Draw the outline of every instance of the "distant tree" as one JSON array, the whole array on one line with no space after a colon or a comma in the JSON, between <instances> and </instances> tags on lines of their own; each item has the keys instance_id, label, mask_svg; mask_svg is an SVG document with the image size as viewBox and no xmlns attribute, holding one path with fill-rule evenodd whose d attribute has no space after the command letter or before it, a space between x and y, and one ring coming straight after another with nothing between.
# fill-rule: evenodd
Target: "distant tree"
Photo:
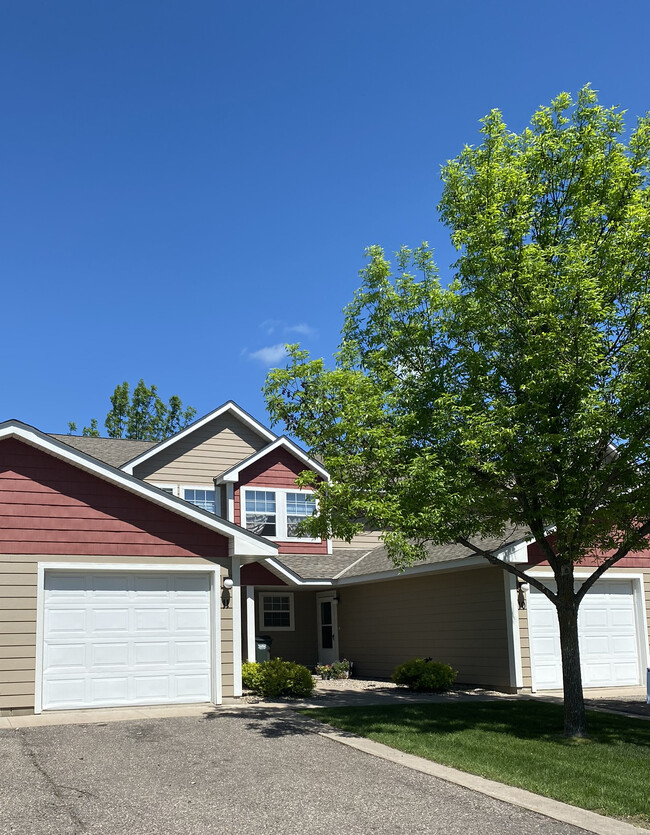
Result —
<instances>
[{"instance_id":1,"label":"distant tree","mask_svg":"<svg viewBox=\"0 0 650 835\"><path fill-rule=\"evenodd\" d=\"M575 103L564 93L534 114L530 126L520 134L509 132L498 110L484 118L481 144L469 147L443 168L444 190L440 210L459 252L454 283L441 286L429 247L399 251L395 269L379 247L370 247L360 289L347 309L337 367L331 370L292 345L288 368L271 371L265 388L270 414L325 461L333 482L316 485L320 514L302 524L314 535L352 537L362 518L381 530L393 561L405 566L425 556L424 544L457 542L545 594L557 609L562 653L566 736L586 735L578 636L578 608L585 595L605 571L631 553L648 547L650 524L650 117L641 118L625 144L622 113L599 105L594 92L586 86ZM530 531L554 573L554 587L483 550L477 537L504 537L512 522ZM598 564L586 582L576 582L574 566L587 558Z\"/></svg>"},{"instance_id":2,"label":"distant tree","mask_svg":"<svg viewBox=\"0 0 650 835\"><path fill-rule=\"evenodd\" d=\"M118 384L110 398L111 408L106 417L104 424L109 437L156 441L162 440L176 433L188 425L197 413L193 407L184 408L180 397L172 395L167 404L162 400L155 385L147 386L141 378L131 394L128 382ZM93 418L83 430L83 436L96 437L100 435L97 419ZM77 424L69 421L69 433L77 432Z\"/></svg>"}]
</instances>

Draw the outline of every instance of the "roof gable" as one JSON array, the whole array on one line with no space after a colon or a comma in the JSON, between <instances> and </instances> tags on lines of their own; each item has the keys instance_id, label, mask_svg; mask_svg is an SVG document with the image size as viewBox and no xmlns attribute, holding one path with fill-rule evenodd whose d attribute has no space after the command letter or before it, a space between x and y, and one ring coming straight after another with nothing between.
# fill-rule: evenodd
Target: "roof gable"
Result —
<instances>
[{"instance_id":1,"label":"roof gable","mask_svg":"<svg viewBox=\"0 0 650 835\"><path fill-rule=\"evenodd\" d=\"M274 441L278 436L263 425L232 401L228 402L195 421L187 427L169 438L158 443L121 465L121 469L126 473L133 474L135 468L152 457L182 441L186 440L194 433L201 429L211 421L229 412L253 432L268 442Z\"/></svg>"},{"instance_id":2,"label":"roof gable","mask_svg":"<svg viewBox=\"0 0 650 835\"><path fill-rule=\"evenodd\" d=\"M314 471L325 480L329 480L329 475L325 468L286 437L282 436L258 452L243 460L233 467L218 476L215 480L217 484L230 482L235 483L239 481L242 471L257 463L270 454L281 449L287 452L301 463L305 469Z\"/></svg>"}]
</instances>

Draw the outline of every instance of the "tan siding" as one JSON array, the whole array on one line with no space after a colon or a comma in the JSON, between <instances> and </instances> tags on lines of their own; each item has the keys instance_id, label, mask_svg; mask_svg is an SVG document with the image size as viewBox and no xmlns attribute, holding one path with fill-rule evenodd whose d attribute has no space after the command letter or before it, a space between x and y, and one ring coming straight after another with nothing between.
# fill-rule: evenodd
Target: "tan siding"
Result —
<instances>
[{"instance_id":1,"label":"tan siding","mask_svg":"<svg viewBox=\"0 0 650 835\"><path fill-rule=\"evenodd\" d=\"M365 549L370 550L383 544L380 531L363 531L355 536L349 543L344 540L338 539L334 539L332 542L333 549L338 550L342 549L357 550Z\"/></svg>"},{"instance_id":2,"label":"tan siding","mask_svg":"<svg viewBox=\"0 0 650 835\"><path fill-rule=\"evenodd\" d=\"M355 672L361 676L388 678L398 664L412 657L428 657L450 664L459 672L457 681L508 688L510 684L503 576L501 570L488 567L465 572L431 574L357 586L342 587L338 591L340 653L355 663Z\"/></svg>"},{"instance_id":3,"label":"tan siding","mask_svg":"<svg viewBox=\"0 0 650 835\"><path fill-rule=\"evenodd\" d=\"M221 657L222 699L232 699L234 696L234 667L233 644L233 612L232 608L225 609L221 608ZM223 577L228 575L228 570L222 570L221 575ZM220 599L216 602L220 605Z\"/></svg>"},{"instance_id":4,"label":"tan siding","mask_svg":"<svg viewBox=\"0 0 650 835\"><path fill-rule=\"evenodd\" d=\"M0 651L0 710L33 708L34 697L36 630L37 561L50 562L57 561L48 556L0 555ZM168 561L153 557L107 557L69 556L63 560L68 563L121 564L142 564L166 566ZM230 658L224 660L226 672L232 676L232 622L222 635L222 651L230 651ZM188 564L210 566L224 561L213 562L197 557L179 560L184 566ZM228 569L223 565L221 573L226 574Z\"/></svg>"},{"instance_id":5,"label":"tan siding","mask_svg":"<svg viewBox=\"0 0 650 835\"><path fill-rule=\"evenodd\" d=\"M225 414L220 416L143 463L134 469L134 475L151 483L204 484L212 486L213 478L266 446L269 442L252 431L231 414Z\"/></svg>"},{"instance_id":6,"label":"tan siding","mask_svg":"<svg viewBox=\"0 0 650 835\"><path fill-rule=\"evenodd\" d=\"M523 687L528 688L532 687L530 648L527 615L527 611L523 610L519 610L520 641L522 661ZM624 573L642 574L644 577L644 589L646 616L646 626L649 639L650 639L650 569L645 568L631 567L626 568L622 567L620 569L614 568L608 570L604 576L604 579L610 578L615 579L617 574Z\"/></svg>"},{"instance_id":7,"label":"tan siding","mask_svg":"<svg viewBox=\"0 0 650 835\"><path fill-rule=\"evenodd\" d=\"M318 659L317 644L316 598L316 591L293 591L294 603L294 621L295 629L291 631L277 631L265 629L260 625L259 616L261 610L260 594L264 592L256 589L255 611L256 615L256 634L268 634L272 639L271 654L274 658L278 657L310 666L316 665ZM276 587L269 591L285 591Z\"/></svg>"}]
</instances>

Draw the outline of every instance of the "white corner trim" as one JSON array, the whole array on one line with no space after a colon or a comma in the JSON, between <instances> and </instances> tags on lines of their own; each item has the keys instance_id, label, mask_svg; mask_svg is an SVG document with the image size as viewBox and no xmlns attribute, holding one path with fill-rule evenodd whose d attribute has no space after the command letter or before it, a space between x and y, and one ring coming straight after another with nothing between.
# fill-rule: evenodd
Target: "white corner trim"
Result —
<instances>
[{"instance_id":1,"label":"white corner trim","mask_svg":"<svg viewBox=\"0 0 650 835\"><path fill-rule=\"evenodd\" d=\"M263 458L278 448L283 447L291 454L303 462L310 469L316 472L326 480L329 480L329 474L322 466L287 438L283 436L278 438L267 446L240 462L236 465L215 478L215 484L231 482L237 482L239 479L240 472Z\"/></svg>"},{"instance_id":2,"label":"white corner trim","mask_svg":"<svg viewBox=\"0 0 650 835\"><path fill-rule=\"evenodd\" d=\"M249 428L259 436L270 442L276 439L277 435L264 426L243 410L231 400L207 414L176 434L148 450L120 467L125 472L132 474L135 467L196 431L226 412L230 412Z\"/></svg>"},{"instance_id":3,"label":"white corner trim","mask_svg":"<svg viewBox=\"0 0 650 835\"><path fill-rule=\"evenodd\" d=\"M0 426L0 440L12 437L38 449L42 449L50 454L110 483L201 525L226 537L230 542L234 553L243 556L269 556L277 553L277 546L270 542L254 535L242 528L227 523L215 515L206 512L127 473L107 465L47 436L35 429L19 422L10 421Z\"/></svg>"},{"instance_id":4,"label":"white corner trim","mask_svg":"<svg viewBox=\"0 0 650 835\"><path fill-rule=\"evenodd\" d=\"M518 689L523 687L523 675L519 621L519 613L516 577L504 570L504 588L505 598L510 678L511 686Z\"/></svg>"},{"instance_id":5,"label":"white corner trim","mask_svg":"<svg viewBox=\"0 0 650 835\"><path fill-rule=\"evenodd\" d=\"M246 587L246 636L247 640L246 653L246 660L253 663L256 659L256 644L255 637L256 633L255 624L255 587L250 585Z\"/></svg>"},{"instance_id":6,"label":"white corner trim","mask_svg":"<svg viewBox=\"0 0 650 835\"><path fill-rule=\"evenodd\" d=\"M238 697L242 695L242 638L241 605L240 564L237 558L233 556L231 568L231 577L233 581L233 586L231 595L232 607L233 633L233 693L234 697Z\"/></svg>"}]
</instances>

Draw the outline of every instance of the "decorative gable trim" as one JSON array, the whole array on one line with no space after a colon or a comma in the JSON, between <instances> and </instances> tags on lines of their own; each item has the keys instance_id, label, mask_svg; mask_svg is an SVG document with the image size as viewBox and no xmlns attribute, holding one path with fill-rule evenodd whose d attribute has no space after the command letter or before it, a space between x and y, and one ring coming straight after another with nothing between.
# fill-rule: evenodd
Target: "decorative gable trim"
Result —
<instances>
[{"instance_id":1,"label":"decorative gable trim","mask_svg":"<svg viewBox=\"0 0 650 835\"><path fill-rule=\"evenodd\" d=\"M218 417L228 412L232 414L243 424L263 439L270 442L274 441L278 436L251 416L232 401L229 401L196 421L184 429L167 439L157 444L138 456L123 464L120 469L129 474L133 474L134 468L159 453L187 437Z\"/></svg>"},{"instance_id":2,"label":"decorative gable trim","mask_svg":"<svg viewBox=\"0 0 650 835\"><path fill-rule=\"evenodd\" d=\"M215 484L234 483L239 481L241 471L247 468L279 448L284 449L300 461L305 464L306 468L315 472L325 480L329 481L329 474L318 462L302 450L285 436L281 436L272 443L247 458L215 478Z\"/></svg>"}]
</instances>

